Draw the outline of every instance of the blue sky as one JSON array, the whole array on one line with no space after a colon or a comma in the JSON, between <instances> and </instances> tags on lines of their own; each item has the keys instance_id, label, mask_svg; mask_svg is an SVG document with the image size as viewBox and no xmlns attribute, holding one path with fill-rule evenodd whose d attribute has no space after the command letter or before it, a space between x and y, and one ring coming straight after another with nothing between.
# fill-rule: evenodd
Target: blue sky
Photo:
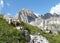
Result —
<instances>
[{"instance_id":1,"label":"blue sky","mask_svg":"<svg viewBox=\"0 0 60 43\"><path fill-rule=\"evenodd\" d=\"M36 13L36 14L38 13L38 14L45 14L45 13L50 12L51 9L53 6L56 6L57 4L60 3L60 0L0 0L0 4L1 4L1 1L3 1L3 3L0 7L2 6L1 11L2 14L7 14L8 13L11 14L13 16L16 15L16 13L18 13L19 10L21 10L23 8L29 9L32 10L34 13ZM2 5L3 5L3 6Z\"/></svg>"}]
</instances>

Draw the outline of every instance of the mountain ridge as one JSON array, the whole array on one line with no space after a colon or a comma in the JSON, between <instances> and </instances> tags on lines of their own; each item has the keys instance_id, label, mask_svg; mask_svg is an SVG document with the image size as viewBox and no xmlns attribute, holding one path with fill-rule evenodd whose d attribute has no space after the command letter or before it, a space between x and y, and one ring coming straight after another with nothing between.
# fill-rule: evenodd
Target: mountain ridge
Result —
<instances>
[{"instance_id":1,"label":"mountain ridge","mask_svg":"<svg viewBox=\"0 0 60 43\"><path fill-rule=\"evenodd\" d=\"M31 10L25 9L20 10L22 11L18 11L20 12L16 14L15 18L16 18L27 23L28 23L35 20L36 17L37 19L37 17Z\"/></svg>"}]
</instances>

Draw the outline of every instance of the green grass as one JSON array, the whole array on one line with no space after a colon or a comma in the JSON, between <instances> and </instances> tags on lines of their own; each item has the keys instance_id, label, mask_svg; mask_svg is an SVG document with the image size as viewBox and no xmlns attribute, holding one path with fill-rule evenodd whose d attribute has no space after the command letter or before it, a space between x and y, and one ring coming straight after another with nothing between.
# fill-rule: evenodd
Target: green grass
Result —
<instances>
[{"instance_id":1,"label":"green grass","mask_svg":"<svg viewBox=\"0 0 60 43\"><path fill-rule=\"evenodd\" d=\"M26 43L27 41L25 39L24 35L24 31L20 31L16 30L14 26L10 25L2 18L0 18L0 43L19 43L17 42L22 43Z\"/></svg>"},{"instance_id":2,"label":"green grass","mask_svg":"<svg viewBox=\"0 0 60 43\"><path fill-rule=\"evenodd\" d=\"M15 26L11 25L9 25L1 16L0 19L0 43L19 43L17 42L22 43L27 43L27 42L24 36L24 31L19 31L15 29ZM37 31L38 32L43 36L47 38L47 40L51 43L60 43L60 31L58 35L48 34L47 34L37 27L33 26L32 26L29 24L21 22L20 25L24 27L22 28L29 30L29 33L32 34Z\"/></svg>"},{"instance_id":3,"label":"green grass","mask_svg":"<svg viewBox=\"0 0 60 43\"><path fill-rule=\"evenodd\" d=\"M34 26L32 26L28 24L24 24L24 28L27 28L30 32L30 34L32 34L37 31L38 32L42 35L47 38L47 40L51 43L60 43L60 32L58 35L48 34L44 32L39 28Z\"/></svg>"}]
</instances>

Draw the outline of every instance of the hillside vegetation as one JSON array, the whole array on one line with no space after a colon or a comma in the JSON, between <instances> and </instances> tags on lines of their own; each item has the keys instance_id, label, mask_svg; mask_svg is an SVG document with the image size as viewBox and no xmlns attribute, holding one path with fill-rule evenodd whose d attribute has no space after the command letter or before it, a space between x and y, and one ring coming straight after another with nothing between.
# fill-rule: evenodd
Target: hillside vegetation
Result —
<instances>
[{"instance_id":1,"label":"hillside vegetation","mask_svg":"<svg viewBox=\"0 0 60 43\"><path fill-rule=\"evenodd\" d=\"M23 31L19 31L15 29L15 26L11 25L9 25L1 16L0 18L0 43L26 43L28 41L26 41L23 33L25 33Z\"/></svg>"},{"instance_id":2,"label":"hillside vegetation","mask_svg":"<svg viewBox=\"0 0 60 43\"><path fill-rule=\"evenodd\" d=\"M24 36L24 31L19 31L15 29L15 26L11 25L8 24L3 18L4 17L0 17L0 43L27 43L27 41ZM47 34L41 30L37 27L32 26L29 24L21 22L20 25L21 26L23 26L23 28L28 30L30 34L33 34L35 32L39 32L42 36L46 37L49 42L52 43L60 43L60 32L59 35Z\"/></svg>"}]
</instances>

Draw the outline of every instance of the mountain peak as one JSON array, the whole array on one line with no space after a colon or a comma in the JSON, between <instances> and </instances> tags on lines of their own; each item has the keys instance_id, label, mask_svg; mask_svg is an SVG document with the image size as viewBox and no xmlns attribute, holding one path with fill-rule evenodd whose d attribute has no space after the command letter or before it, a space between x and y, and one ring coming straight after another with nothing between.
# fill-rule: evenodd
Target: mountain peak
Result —
<instances>
[{"instance_id":1,"label":"mountain peak","mask_svg":"<svg viewBox=\"0 0 60 43\"><path fill-rule=\"evenodd\" d=\"M14 17L17 18L18 18L18 19L27 23L33 21L34 21L37 16L30 10L24 8L20 11L18 12L20 13L16 13L18 14Z\"/></svg>"}]
</instances>

